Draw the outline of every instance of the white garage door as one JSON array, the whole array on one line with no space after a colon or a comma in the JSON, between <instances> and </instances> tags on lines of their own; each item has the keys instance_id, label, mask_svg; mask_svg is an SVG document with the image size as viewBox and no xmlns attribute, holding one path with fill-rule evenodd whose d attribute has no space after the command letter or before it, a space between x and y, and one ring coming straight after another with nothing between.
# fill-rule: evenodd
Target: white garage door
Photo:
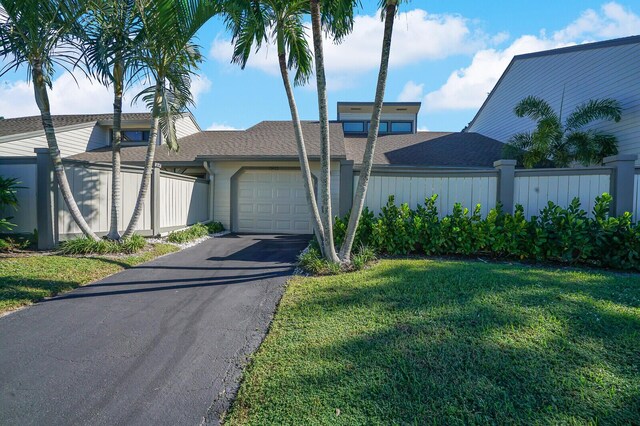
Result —
<instances>
[{"instance_id":1,"label":"white garage door","mask_svg":"<svg viewBox=\"0 0 640 426\"><path fill-rule=\"evenodd\" d=\"M238 177L237 196L237 232L280 233L308 234L312 233L312 227L300 170L248 170Z\"/></svg>"}]
</instances>

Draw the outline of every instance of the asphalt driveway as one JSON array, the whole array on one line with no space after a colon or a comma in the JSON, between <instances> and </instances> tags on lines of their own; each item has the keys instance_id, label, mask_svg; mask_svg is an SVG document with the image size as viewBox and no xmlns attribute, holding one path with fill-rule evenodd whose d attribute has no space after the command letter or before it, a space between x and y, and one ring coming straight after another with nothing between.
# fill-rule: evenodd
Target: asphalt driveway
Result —
<instances>
[{"instance_id":1,"label":"asphalt driveway","mask_svg":"<svg viewBox=\"0 0 640 426\"><path fill-rule=\"evenodd\" d=\"M163 257L15 313L0 319L0 423L25 425L116 424L191 425L217 423L219 414L228 407L230 395L235 391L241 368L248 355L256 349L264 336L297 254L308 243L308 238L299 236L230 235L223 238L213 239L175 254Z\"/></svg>"}]
</instances>

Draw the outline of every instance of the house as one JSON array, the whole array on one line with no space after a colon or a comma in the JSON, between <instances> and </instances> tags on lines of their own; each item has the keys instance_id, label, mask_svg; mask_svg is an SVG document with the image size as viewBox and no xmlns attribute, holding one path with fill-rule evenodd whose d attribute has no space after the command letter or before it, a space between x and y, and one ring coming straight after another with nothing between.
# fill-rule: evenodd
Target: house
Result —
<instances>
[{"instance_id":1,"label":"house","mask_svg":"<svg viewBox=\"0 0 640 426\"><path fill-rule=\"evenodd\" d=\"M245 130L229 131L197 131L180 138L178 152L172 152L163 143L157 148L155 158L163 170L200 177L211 175L213 196L213 217L227 228L239 232L288 232L311 233L312 228L299 167L298 155L292 123L288 121L263 121ZM420 103L385 103L380 126L380 137L377 145L374 166L376 171L403 172L412 169L460 169L473 170L492 169L493 163L501 157L502 143L484 136L472 133L417 132L417 117ZM366 135L373 104L358 102L339 102L338 107L338 120L330 122L332 206L335 214L344 214L348 212L353 194L353 173L359 171L366 143ZM312 173L319 174L320 128L317 121L303 121L302 126ZM106 145L68 157L72 159L96 163L110 162L111 157L110 146ZM141 144L122 147L122 159L125 164L143 165L147 147Z\"/></svg>"},{"instance_id":2,"label":"house","mask_svg":"<svg viewBox=\"0 0 640 426\"><path fill-rule=\"evenodd\" d=\"M113 114L79 114L75 115L56 115L52 117L60 150L63 157L69 157L77 154L110 146L112 138ZM0 119L0 157L35 157L34 149L48 147L40 116L30 116L7 119ZM123 146L133 146L137 144L145 144L149 136L149 129L150 113L124 113L122 116ZM185 137L201 130L191 113L185 113L176 121L176 130L179 138ZM158 142L162 142L160 135Z\"/></svg>"},{"instance_id":3,"label":"house","mask_svg":"<svg viewBox=\"0 0 640 426\"><path fill-rule=\"evenodd\" d=\"M478 133L505 143L516 133L533 130L535 122L527 118L518 118L514 113L514 108L519 101L529 95L534 95L545 99L557 111L563 110L565 116L577 106L591 99L610 98L618 100L622 107L622 119L619 123L609 122L594 122L590 127L616 136L620 154L640 155L640 35L592 43L515 56L465 131Z\"/></svg>"}]
</instances>

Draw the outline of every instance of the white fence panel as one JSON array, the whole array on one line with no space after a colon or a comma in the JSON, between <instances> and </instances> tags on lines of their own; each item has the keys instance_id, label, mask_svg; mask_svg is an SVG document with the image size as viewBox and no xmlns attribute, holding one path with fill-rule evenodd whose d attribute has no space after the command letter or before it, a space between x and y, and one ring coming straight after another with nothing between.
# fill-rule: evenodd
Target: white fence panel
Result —
<instances>
[{"instance_id":1,"label":"white fence panel","mask_svg":"<svg viewBox=\"0 0 640 426\"><path fill-rule=\"evenodd\" d=\"M13 217L10 221L16 225L10 233L32 233L37 227L37 206L36 201L37 190L36 186L37 176L37 168L34 157L32 162L28 159L21 163L12 163L0 165L0 176L7 178L16 178L22 188L18 189L17 195L19 206L17 210L10 208L0 209L0 217Z\"/></svg>"},{"instance_id":2,"label":"white fence panel","mask_svg":"<svg viewBox=\"0 0 640 426\"><path fill-rule=\"evenodd\" d=\"M65 166L69 183L76 202L89 226L95 233L105 233L109 231L111 210L111 197L112 179L110 167L104 167L93 165L86 165L73 164ZM141 170L129 171L125 169L121 173L121 182L122 192L121 196L120 227L122 231L126 228L133 212L142 178ZM57 201L59 210L58 221L58 228L61 239L66 239L74 234L80 234L80 230L75 223L59 190ZM140 231L151 229L150 190L146 198L141 216L136 229Z\"/></svg>"},{"instance_id":3,"label":"white fence panel","mask_svg":"<svg viewBox=\"0 0 640 426\"><path fill-rule=\"evenodd\" d=\"M208 182L200 179L183 176L162 172L160 179L160 192L161 196L160 209L160 224L161 228L171 228L182 227L193 224L197 222L203 222L208 220Z\"/></svg>"},{"instance_id":4,"label":"white fence panel","mask_svg":"<svg viewBox=\"0 0 640 426\"><path fill-rule=\"evenodd\" d=\"M451 213L455 203L460 203L471 210L479 203L482 207L481 212L484 217L496 205L497 193L497 176L488 174L485 176L456 174L452 176L409 176L371 175L365 200L365 205L376 214L380 212L382 207L386 204L390 195L394 195L396 204L406 203L414 210L418 204L424 204L425 198L438 194L437 206L440 217ZM358 176L354 176L354 195L357 187Z\"/></svg>"},{"instance_id":5,"label":"white fence panel","mask_svg":"<svg viewBox=\"0 0 640 426\"><path fill-rule=\"evenodd\" d=\"M535 172L531 171L523 172L516 171L514 187L514 204L522 204L527 219L538 214L550 201L562 207L567 207L575 197L579 198L583 209L591 215L595 202L595 198L605 192L610 192L610 183L611 179L609 174L589 174L571 173L552 175L545 171Z\"/></svg>"}]
</instances>

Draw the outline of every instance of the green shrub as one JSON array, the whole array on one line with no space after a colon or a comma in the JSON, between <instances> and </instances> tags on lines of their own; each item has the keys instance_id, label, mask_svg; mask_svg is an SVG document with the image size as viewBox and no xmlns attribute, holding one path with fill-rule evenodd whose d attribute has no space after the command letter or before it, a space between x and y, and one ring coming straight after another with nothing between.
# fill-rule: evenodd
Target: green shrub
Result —
<instances>
[{"instance_id":1,"label":"green shrub","mask_svg":"<svg viewBox=\"0 0 640 426\"><path fill-rule=\"evenodd\" d=\"M0 176L0 209L7 207L10 207L17 210L18 206L17 191L20 187L17 178L7 178ZM0 231L11 231L16 225L11 222L12 216L0 218Z\"/></svg>"},{"instance_id":2,"label":"green shrub","mask_svg":"<svg viewBox=\"0 0 640 426\"><path fill-rule=\"evenodd\" d=\"M472 212L456 203L451 214L440 218L436 207L437 195L426 198L425 203L412 210L405 204L397 206L392 195L377 217L370 213L358 229L358 241L365 241L369 244L362 244L381 254L402 255L412 254L443 255L487 255L495 257L506 257L524 260L562 262L571 264L582 263L620 269L631 269L640 270L640 224L634 224L630 212L618 217L610 217L611 196L606 193L596 199L592 218L582 209L578 198L574 199L566 209L549 202L539 215L527 220L522 206L517 205L513 214L505 213L500 205L490 211L485 218L481 217L481 206L477 204ZM340 244L344 239L348 217L336 221L336 243ZM354 256L353 263L366 264Z\"/></svg>"},{"instance_id":3,"label":"green shrub","mask_svg":"<svg viewBox=\"0 0 640 426\"><path fill-rule=\"evenodd\" d=\"M19 250L23 250L29 248L37 243L36 234L29 234L27 235L16 235L9 237L0 238L0 252L10 252Z\"/></svg>"},{"instance_id":4,"label":"green shrub","mask_svg":"<svg viewBox=\"0 0 640 426\"><path fill-rule=\"evenodd\" d=\"M111 254L130 254L138 252L144 248L147 244L145 238L139 235L135 234L131 237L123 240L119 242L105 239L96 240L86 237L77 238L63 242L58 250L60 254L67 255Z\"/></svg>"},{"instance_id":5,"label":"green shrub","mask_svg":"<svg viewBox=\"0 0 640 426\"><path fill-rule=\"evenodd\" d=\"M366 246L370 244L370 239L375 219L375 214L366 207L364 207L358 225L354 239L353 246L354 247ZM340 247L344 241L350 217L350 212L342 218L338 217L335 218L334 227L334 241L336 246Z\"/></svg>"},{"instance_id":6,"label":"green shrub","mask_svg":"<svg viewBox=\"0 0 640 426\"><path fill-rule=\"evenodd\" d=\"M210 234L218 233L223 231L225 230L223 224L220 222L210 222L206 224L207 229Z\"/></svg>"},{"instance_id":7,"label":"green shrub","mask_svg":"<svg viewBox=\"0 0 640 426\"><path fill-rule=\"evenodd\" d=\"M197 223L188 228L183 230L171 232L167 237L167 241L173 243L182 244L205 236L210 233L208 228L205 224Z\"/></svg>"},{"instance_id":8,"label":"green shrub","mask_svg":"<svg viewBox=\"0 0 640 426\"><path fill-rule=\"evenodd\" d=\"M387 204L383 207L378 220L373 225L371 237L371 242L374 247L383 247L387 253L395 255L405 255L414 251L418 242L419 230L421 227L420 219L409 207L406 203L396 207L394 200L394 196L390 196Z\"/></svg>"}]
</instances>

